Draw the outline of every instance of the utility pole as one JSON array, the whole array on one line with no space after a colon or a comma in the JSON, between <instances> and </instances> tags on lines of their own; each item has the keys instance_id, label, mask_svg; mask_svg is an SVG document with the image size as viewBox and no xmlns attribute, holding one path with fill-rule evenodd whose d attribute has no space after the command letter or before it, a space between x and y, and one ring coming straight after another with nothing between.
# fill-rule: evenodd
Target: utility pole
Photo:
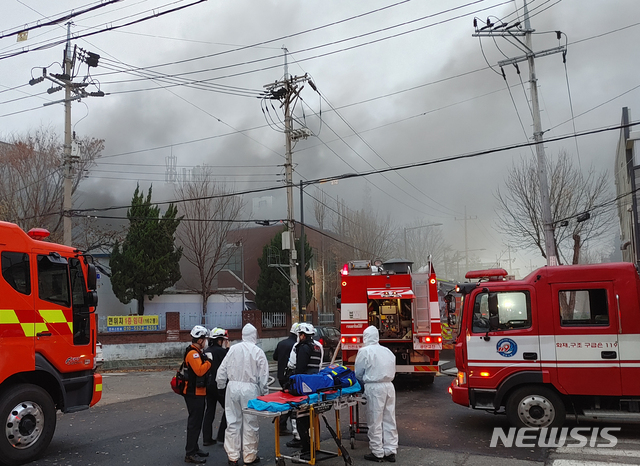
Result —
<instances>
[{"instance_id":1,"label":"utility pole","mask_svg":"<svg viewBox=\"0 0 640 466\"><path fill-rule=\"evenodd\" d=\"M508 26L506 22L498 25L491 23L488 18L486 25L477 30L477 20L473 20L477 32L471 36L478 37L508 37L518 42L525 50L525 55L497 62L505 76L502 68L506 65L514 65L517 69L517 63L527 60L529 68L529 77L532 106L534 132L533 136L536 147L539 186L542 208L542 216L545 244L545 252L548 266L558 265L549 195L546 160L543 142L543 132L541 124L537 85L537 78L535 70L535 58L562 52L565 53L565 47L561 46L537 52L533 52L532 35L534 31L531 27L527 4L527 0L524 0L523 14L524 18L524 29L520 29L520 21ZM521 41L518 37L524 36L525 42ZM558 40L561 33L557 30Z\"/></svg>"},{"instance_id":2,"label":"utility pole","mask_svg":"<svg viewBox=\"0 0 640 466\"><path fill-rule=\"evenodd\" d=\"M70 212L72 208L72 154L71 121L71 92L72 56L70 36L70 31L71 23L67 23L67 39L64 57L64 69L63 76L68 77L65 81L65 98L64 102L65 112L64 145L64 180L63 203L63 244L71 247L72 241L72 228Z\"/></svg>"},{"instance_id":3,"label":"utility pole","mask_svg":"<svg viewBox=\"0 0 640 466\"><path fill-rule=\"evenodd\" d=\"M79 101L84 97L101 97L105 95L103 91L87 92L85 88L89 86L91 82L72 83L73 73L76 57L76 50L71 50L71 21L67 25L67 39L64 52L63 69L63 74L47 74L47 69L43 67L43 73L42 77L30 79L29 84L34 85L47 79L58 86L47 89L47 93L51 94L64 88L65 92L64 99L43 104L43 106L64 103L64 138L63 155L64 173L62 213L63 217L63 244L70 246L72 242L72 224L71 220L73 175L73 164L79 157L72 154L71 102L75 100ZM94 53L81 51L81 60L87 63L88 67L97 67L100 56Z\"/></svg>"},{"instance_id":4,"label":"utility pole","mask_svg":"<svg viewBox=\"0 0 640 466\"><path fill-rule=\"evenodd\" d=\"M264 86L266 90L265 98L280 101L284 111L285 157L285 178L287 193L287 223L288 231L283 234L283 249L289 249L289 275L291 304L290 308L292 324L300 321L300 311L298 293L297 252L295 246L295 232L293 186L292 141L308 137L312 133L306 128L294 130L293 125L292 111L306 82L308 82L313 89L317 91L314 84L307 75L301 76L289 76L287 64L287 49L283 47L285 55L285 72L283 80L272 83ZM304 264L302 264L302 272L304 275Z\"/></svg>"},{"instance_id":5,"label":"utility pole","mask_svg":"<svg viewBox=\"0 0 640 466\"><path fill-rule=\"evenodd\" d=\"M468 240L467 219L477 219L477 216L471 217L467 216L466 204L464 207L464 219L455 218L455 220L464 220L465 243L465 273L469 271L469 267L468 252L476 250L485 250L483 249L478 249L470 250L468 247Z\"/></svg>"}]
</instances>

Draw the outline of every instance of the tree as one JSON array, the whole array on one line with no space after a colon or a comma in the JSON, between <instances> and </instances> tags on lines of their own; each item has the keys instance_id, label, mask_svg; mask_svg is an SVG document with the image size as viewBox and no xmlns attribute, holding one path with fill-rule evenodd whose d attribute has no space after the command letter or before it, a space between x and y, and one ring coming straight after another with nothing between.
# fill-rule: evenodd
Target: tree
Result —
<instances>
[{"instance_id":1,"label":"tree","mask_svg":"<svg viewBox=\"0 0 640 466\"><path fill-rule=\"evenodd\" d=\"M288 272L282 268L268 265L284 264L289 262L284 257L282 246L282 232L275 235L271 242L263 247L263 252L262 257L258 259L260 271L256 293L256 304L259 309L266 312L281 311L291 308L291 297ZM312 300L313 285L312 277L305 275L306 293L306 300L305 307ZM305 239L305 272L307 271L312 257L312 249ZM300 241L296 240L296 249L300 258ZM301 284L299 282L298 288L299 292Z\"/></svg>"},{"instance_id":2,"label":"tree","mask_svg":"<svg viewBox=\"0 0 640 466\"><path fill-rule=\"evenodd\" d=\"M114 294L122 303L127 304L133 299L137 300L138 315L144 315L144 297L152 298L163 293L167 288L175 284L181 277L179 263L182 253L182 248L176 248L174 235L181 219L177 217L177 208L171 203L164 215L160 219L160 208L151 204L152 189L150 186L146 200L137 185L127 216L129 220L129 228L125 239L122 243L116 242L111 256L110 265L112 273L111 281Z\"/></svg>"},{"instance_id":3,"label":"tree","mask_svg":"<svg viewBox=\"0 0 640 466\"><path fill-rule=\"evenodd\" d=\"M183 201L179 209L184 218L178 230L178 240L182 246L185 259L197 269L197 282L186 281L187 288L202 295L202 324L206 315L208 298L214 293L213 282L220 270L226 265L237 246L229 247L227 237L244 206L240 197L231 195L213 181L214 170L210 167L204 166L191 181L180 183L176 189L176 198Z\"/></svg>"},{"instance_id":4,"label":"tree","mask_svg":"<svg viewBox=\"0 0 640 466\"><path fill-rule=\"evenodd\" d=\"M361 259L377 259L381 258L388 259L394 249L394 244L397 233L390 216L382 217L369 206L356 211L350 210L342 200L338 199L336 209L337 214L334 223L334 230L338 237L351 246L336 246L339 250L338 257L343 257L345 261Z\"/></svg>"},{"instance_id":5,"label":"tree","mask_svg":"<svg viewBox=\"0 0 640 466\"><path fill-rule=\"evenodd\" d=\"M55 132L49 128L41 128L33 133L28 133L23 136L15 136L7 143L0 143L0 219L16 223L26 231L36 227L49 229L52 241L60 241L62 237L63 186L64 182L63 157L63 146ZM104 140L92 138L84 138L74 142L74 173L72 183L72 194L76 192L77 188L101 155L104 145Z\"/></svg>"},{"instance_id":6,"label":"tree","mask_svg":"<svg viewBox=\"0 0 640 466\"><path fill-rule=\"evenodd\" d=\"M444 256L446 244L441 229L436 225L426 219L418 219L408 223L403 231L403 236L397 244L396 256L405 258L405 249L407 258L413 262L413 270L415 271L429 264L429 258L436 268L436 272L444 274Z\"/></svg>"},{"instance_id":7,"label":"tree","mask_svg":"<svg viewBox=\"0 0 640 466\"><path fill-rule=\"evenodd\" d=\"M584 176L581 170L575 167L566 152L562 151L555 161L549 160L548 165L552 221L555 229L554 235L559 264L577 264L580 260L580 251L588 243L607 234L613 224L613 210L600 209L594 211L594 207L610 199L609 186L606 172L596 173L592 166ZM506 192L502 192L498 189L496 195L499 205L499 226L502 232L508 236L511 243L523 249L538 249L546 259L536 159L531 159L511 167L506 182ZM590 212L590 219L578 223L575 216L586 212Z\"/></svg>"}]
</instances>

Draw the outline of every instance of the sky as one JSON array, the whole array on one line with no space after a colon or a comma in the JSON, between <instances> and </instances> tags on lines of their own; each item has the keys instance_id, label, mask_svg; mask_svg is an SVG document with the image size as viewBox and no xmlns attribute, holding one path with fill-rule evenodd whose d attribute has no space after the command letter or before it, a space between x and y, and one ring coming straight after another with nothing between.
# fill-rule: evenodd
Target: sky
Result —
<instances>
[{"instance_id":1,"label":"sky","mask_svg":"<svg viewBox=\"0 0 640 466\"><path fill-rule=\"evenodd\" d=\"M234 192L283 186L285 144L279 103L258 98L265 88L288 74L312 79L318 91L305 84L294 112L298 126L305 125L313 134L293 147L294 183L426 162L525 143L533 138L527 63L504 67L506 82L496 63L523 53L502 36L474 38L473 20L497 23L522 21L523 1L479 0L256 1L122 0L72 18L72 44L101 56L97 68L78 65L75 82L90 82L89 91L104 91L105 97L88 97L72 104L72 126L77 135L105 139L103 157L81 186L74 208L88 209L128 204L138 182L144 191L153 183L153 201L174 200L174 185L166 182L167 161L174 156L179 175L206 163L217 170L218 181ZM535 59L544 138L555 138L620 125L622 106L640 112L640 73L633 46L640 38L640 2L631 0L528 0L535 52L567 44L566 64L559 53ZM369 206L382 217L389 215L398 228L438 223L447 244L464 253L465 247L486 266L499 264L519 277L546 263L539 253L513 248L498 227L496 194L513 164L532 157L532 148L519 148L321 184L330 204L341 198L354 210ZM44 46L65 40L66 24L47 25L53 19L101 4L87 0L3 0L0 28L0 141L48 126L63 136L64 105L42 105L62 98L62 92L48 94L49 81L28 85L46 67L49 73L60 73L64 45ZM545 144L547 158L566 150L577 167L608 172L614 198L613 172L618 129ZM247 219L286 219L285 189L245 195ZM617 247L618 225L613 225L609 237L593 247L610 253ZM13 33L25 25L39 25L20 43ZM313 224L312 198L305 196L305 223ZM263 196L271 209L252 210ZM295 192L296 216L299 220L299 194ZM122 24L144 19L138 23L119 28ZM316 187L305 188L315 196Z\"/></svg>"}]
</instances>

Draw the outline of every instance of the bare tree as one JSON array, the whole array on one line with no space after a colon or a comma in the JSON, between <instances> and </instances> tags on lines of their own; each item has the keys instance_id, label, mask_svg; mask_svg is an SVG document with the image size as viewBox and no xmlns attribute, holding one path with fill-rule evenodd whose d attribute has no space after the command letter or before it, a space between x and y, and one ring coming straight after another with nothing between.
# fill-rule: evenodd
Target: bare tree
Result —
<instances>
[{"instance_id":1,"label":"bare tree","mask_svg":"<svg viewBox=\"0 0 640 466\"><path fill-rule=\"evenodd\" d=\"M231 195L213 179L213 168L205 165L192 180L179 184L176 189L177 199L185 202L179 203L179 211L184 217L178 229L178 241L183 247L183 257L197 269L197 280L190 280L185 277L186 287L202 296L202 322L207 311L207 299L216 291L213 287L214 280L219 272L228 262L233 253L238 246L234 245L230 248L227 242L227 237L244 206L241 197Z\"/></svg>"},{"instance_id":2,"label":"bare tree","mask_svg":"<svg viewBox=\"0 0 640 466\"><path fill-rule=\"evenodd\" d=\"M6 143L0 144L0 218L19 224L25 231L37 227L47 228L50 232L53 240L60 241L62 234L62 209L64 176L63 167L63 148L59 138L51 128L41 128L33 133L28 133L23 136L14 136ZM72 185L72 194L76 191L81 181L85 178L104 148L104 141L92 138L84 138L74 144L75 153L74 174Z\"/></svg>"},{"instance_id":3,"label":"bare tree","mask_svg":"<svg viewBox=\"0 0 640 466\"><path fill-rule=\"evenodd\" d=\"M441 229L435 226L419 228L424 225L428 225L434 223L424 219L418 219L406 225L406 230L403 235L399 240L396 247L396 256L405 258L405 248L407 259L414 261L413 270L417 270L421 267L426 266L429 262L429 257L436 266L436 271L443 270L439 273L444 273L444 257L446 244Z\"/></svg>"},{"instance_id":4,"label":"bare tree","mask_svg":"<svg viewBox=\"0 0 640 466\"><path fill-rule=\"evenodd\" d=\"M566 152L562 151L555 161L550 160L548 170L550 174L550 199L555 240L559 263L576 264L580 262L580 252L587 242L591 242L607 234L613 224L613 210L592 209L610 198L609 185L606 172L596 173L592 166L585 174L574 166ZM514 164L510 170L506 182L506 192L497 191L496 198L499 203L499 227L514 245L524 249L538 249L546 259L537 170L537 162L533 159L521 161L519 165ZM575 216L585 212L590 212L591 217L587 221L577 222Z\"/></svg>"},{"instance_id":5,"label":"bare tree","mask_svg":"<svg viewBox=\"0 0 640 466\"><path fill-rule=\"evenodd\" d=\"M351 246L340 245L339 249L344 260L388 258L392 254L397 233L390 215L384 217L380 216L370 208L365 208L355 211L348 208L343 200L338 199L336 209L337 214L334 223L334 230L338 236Z\"/></svg>"}]
</instances>

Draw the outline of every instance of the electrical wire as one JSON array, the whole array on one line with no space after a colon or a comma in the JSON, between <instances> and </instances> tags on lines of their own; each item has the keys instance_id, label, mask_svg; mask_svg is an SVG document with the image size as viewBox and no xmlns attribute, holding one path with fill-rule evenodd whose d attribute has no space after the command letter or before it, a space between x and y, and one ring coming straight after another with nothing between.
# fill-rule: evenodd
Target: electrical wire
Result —
<instances>
[{"instance_id":1,"label":"electrical wire","mask_svg":"<svg viewBox=\"0 0 640 466\"><path fill-rule=\"evenodd\" d=\"M184 9L206 1L207 0L194 0L193 3L173 8L169 10L160 12L155 12L154 14L120 25L105 25L105 29L77 35L73 37L74 40L125 27L140 23L148 20ZM2 60L24 54L32 51L43 50L65 43L68 39L64 38L53 42L32 48L26 47L21 50L0 54L0 60Z\"/></svg>"}]
</instances>

